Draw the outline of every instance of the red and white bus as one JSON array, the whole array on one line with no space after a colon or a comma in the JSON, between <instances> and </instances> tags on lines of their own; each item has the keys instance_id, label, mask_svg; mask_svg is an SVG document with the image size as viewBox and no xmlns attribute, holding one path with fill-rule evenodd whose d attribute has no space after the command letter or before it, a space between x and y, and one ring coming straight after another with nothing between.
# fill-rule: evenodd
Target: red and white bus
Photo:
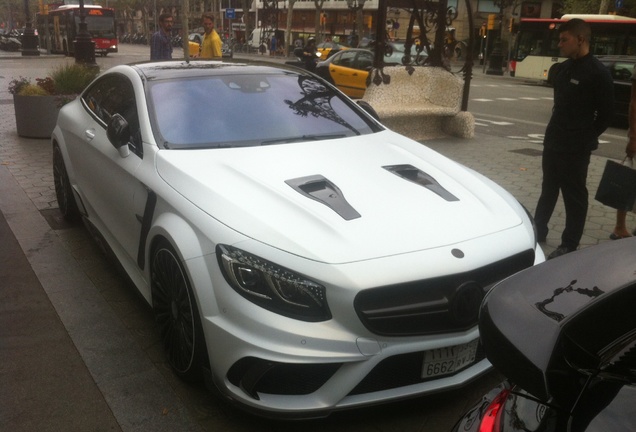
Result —
<instances>
[{"instance_id":1,"label":"red and white bus","mask_svg":"<svg viewBox=\"0 0 636 432\"><path fill-rule=\"evenodd\" d=\"M511 58L511 75L521 78L546 81L551 82L551 71L555 64L565 61L566 58L561 57L558 46L559 40L558 28L563 23L572 18L581 18L590 24L592 32L590 50L593 55L636 55L636 19L614 15L582 15L568 14L559 19L521 19L514 49Z\"/></svg>"},{"instance_id":2,"label":"red and white bus","mask_svg":"<svg viewBox=\"0 0 636 432\"><path fill-rule=\"evenodd\" d=\"M37 21L41 48L50 48L51 53L64 54L68 56L75 56L74 42L79 31L80 17L80 7L76 4L49 6L47 13L38 14ZM118 43L116 32L115 9L92 5L84 6L85 12L85 21L88 31L95 46L95 53L103 56L118 51Z\"/></svg>"}]
</instances>

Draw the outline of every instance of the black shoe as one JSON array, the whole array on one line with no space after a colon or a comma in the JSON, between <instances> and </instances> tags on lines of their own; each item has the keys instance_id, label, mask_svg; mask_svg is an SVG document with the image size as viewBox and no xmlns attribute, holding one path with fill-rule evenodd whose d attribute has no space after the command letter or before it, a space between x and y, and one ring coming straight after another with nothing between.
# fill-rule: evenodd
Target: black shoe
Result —
<instances>
[{"instance_id":1,"label":"black shoe","mask_svg":"<svg viewBox=\"0 0 636 432\"><path fill-rule=\"evenodd\" d=\"M549 254L547 258L548 260L556 258L566 254L574 251L576 249L571 249L567 247L563 246L559 246L559 247Z\"/></svg>"}]
</instances>

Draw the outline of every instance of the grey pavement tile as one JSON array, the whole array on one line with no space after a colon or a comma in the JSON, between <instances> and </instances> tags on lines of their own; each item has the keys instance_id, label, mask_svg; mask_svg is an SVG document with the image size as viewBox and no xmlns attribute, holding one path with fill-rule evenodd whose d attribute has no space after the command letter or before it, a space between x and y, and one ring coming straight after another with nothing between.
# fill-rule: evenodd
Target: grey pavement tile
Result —
<instances>
[{"instance_id":1,"label":"grey pavement tile","mask_svg":"<svg viewBox=\"0 0 636 432\"><path fill-rule=\"evenodd\" d=\"M185 410L182 404L170 388L167 388L164 381L155 369L153 369L112 379L102 385L103 392L110 406L119 413L118 420L125 431L152 431L159 432L164 431L169 432L178 431L198 431L202 430L199 424ZM143 392L137 391L143 387ZM147 413L141 416L140 413Z\"/></svg>"}]
</instances>

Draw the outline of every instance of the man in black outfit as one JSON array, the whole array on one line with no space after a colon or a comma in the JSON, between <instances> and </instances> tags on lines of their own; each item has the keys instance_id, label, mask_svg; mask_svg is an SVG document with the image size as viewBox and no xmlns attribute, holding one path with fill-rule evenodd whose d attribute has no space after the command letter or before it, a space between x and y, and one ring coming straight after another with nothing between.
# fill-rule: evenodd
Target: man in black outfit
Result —
<instances>
[{"instance_id":1,"label":"man in black outfit","mask_svg":"<svg viewBox=\"0 0 636 432\"><path fill-rule=\"evenodd\" d=\"M303 50L302 56L302 60L304 64L306 69L312 72L314 72L316 68L317 57L317 53L316 42L314 38L309 38L306 45Z\"/></svg>"},{"instance_id":2,"label":"man in black outfit","mask_svg":"<svg viewBox=\"0 0 636 432\"><path fill-rule=\"evenodd\" d=\"M543 178L541 195L536 208L535 217L539 242L545 242L548 232L548 224L561 191L566 211L566 222L559 247L549 255L548 260L576 250L583 233L588 207L588 192L586 186L586 181L591 152L598 148L598 138L607 128L612 118L614 109L613 82L608 69L590 53L590 44L591 32L589 25L580 19L571 19L559 27L559 46L562 56L569 58L559 65L553 80L554 92L554 101L553 112L545 133L542 163Z\"/></svg>"}]
</instances>

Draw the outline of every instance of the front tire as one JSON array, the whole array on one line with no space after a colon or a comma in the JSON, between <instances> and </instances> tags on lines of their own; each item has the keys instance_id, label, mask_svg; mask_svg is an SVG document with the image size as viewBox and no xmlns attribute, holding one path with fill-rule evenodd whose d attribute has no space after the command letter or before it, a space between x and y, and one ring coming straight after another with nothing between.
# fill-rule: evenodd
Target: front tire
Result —
<instances>
[{"instance_id":1,"label":"front tire","mask_svg":"<svg viewBox=\"0 0 636 432\"><path fill-rule=\"evenodd\" d=\"M151 260L151 282L153 310L167 357L170 365L178 376L185 381L192 382L201 380L203 376L203 368L207 359L207 351L200 319L196 303L190 283L178 256L172 246L165 240L161 240L153 249Z\"/></svg>"},{"instance_id":2,"label":"front tire","mask_svg":"<svg viewBox=\"0 0 636 432\"><path fill-rule=\"evenodd\" d=\"M59 208L65 220L72 222L78 222L81 216L75 199L61 151L61 150L57 144L53 148L53 171L56 196Z\"/></svg>"}]
</instances>

